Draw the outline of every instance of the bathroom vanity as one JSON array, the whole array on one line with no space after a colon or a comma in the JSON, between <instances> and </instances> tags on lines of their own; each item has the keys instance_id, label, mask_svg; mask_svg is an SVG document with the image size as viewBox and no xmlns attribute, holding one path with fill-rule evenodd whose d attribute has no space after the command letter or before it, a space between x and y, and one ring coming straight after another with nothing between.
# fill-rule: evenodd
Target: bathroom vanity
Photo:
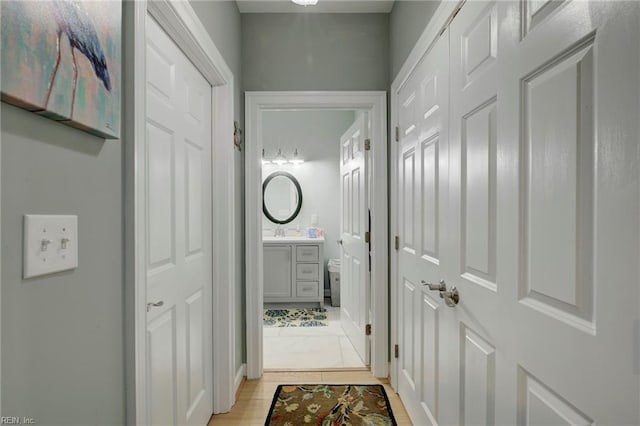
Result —
<instances>
[{"instance_id":1,"label":"bathroom vanity","mask_svg":"<svg viewBox=\"0 0 640 426\"><path fill-rule=\"evenodd\" d=\"M324 304L324 259L323 250L324 238L286 237L265 237L263 239L264 254L263 258L264 280L264 303L303 302L318 302L322 308Z\"/></svg>"}]
</instances>

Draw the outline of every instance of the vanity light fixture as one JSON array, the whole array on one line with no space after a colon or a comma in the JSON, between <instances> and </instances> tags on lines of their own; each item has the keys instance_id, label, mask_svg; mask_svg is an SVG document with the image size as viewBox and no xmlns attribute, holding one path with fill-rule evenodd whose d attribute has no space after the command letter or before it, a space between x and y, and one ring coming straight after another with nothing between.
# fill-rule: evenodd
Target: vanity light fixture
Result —
<instances>
[{"instance_id":1,"label":"vanity light fixture","mask_svg":"<svg viewBox=\"0 0 640 426\"><path fill-rule=\"evenodd\" d=\"M275 156L271 159L267 159L265 155L265 149L262 150L262 164L264 165L275 164L273 165L283 166L287 164L298 165L304 163L304 159L300 158L297 148L294 151L290 160L288 155L283 154L282 149L278 148Z\"/></svg>"},{"instance_id":2,"label":"vanity light fixture","mask_svg":"<svg viewBox=\"0 0 640 426\"><path fill-rule=\"evenodd\" d=\"M298 156L298 151L296 148L293 155L293 157L290 161L289 159L289 163L296 165L298 165L304 163L304 160Z\"/></svg>"},{"instance_id":3,"label":"vanity light fixture","mask_svg":"<svg viewBox=\"0 0 640 426\"><path fill-rule=\"evenodd\" d=\"M294 3L298 5L307 6L312 6L317 4L318 2L318 0L290 0Z\"/></svg>"}]
</instances>

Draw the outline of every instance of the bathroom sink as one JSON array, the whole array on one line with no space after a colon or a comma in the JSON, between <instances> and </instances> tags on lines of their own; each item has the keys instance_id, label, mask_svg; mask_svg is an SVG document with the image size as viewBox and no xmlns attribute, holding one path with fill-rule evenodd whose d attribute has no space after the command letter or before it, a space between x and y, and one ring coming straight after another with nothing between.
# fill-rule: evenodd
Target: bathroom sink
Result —
<instances>
[{"instance_id":1,"label":"bathroom sink","mask_svg":"<svg viewBox=\"0 0 640 426\"><path fill-rule=\"evenodd\" d=\"M284 243L291 242L324 242L324 237L316 238L308 238L304 236L263 236L263 242L268 243L275 243L280 242Z\"/></svg>"}]
</instances>

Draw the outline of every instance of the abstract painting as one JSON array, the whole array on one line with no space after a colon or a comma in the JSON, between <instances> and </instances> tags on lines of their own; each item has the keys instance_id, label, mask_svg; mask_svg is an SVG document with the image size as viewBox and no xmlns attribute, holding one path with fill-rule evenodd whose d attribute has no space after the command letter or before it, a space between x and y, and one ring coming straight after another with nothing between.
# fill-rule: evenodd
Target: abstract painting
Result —
<instances>
[{"instance_id":1,"label":"abstract painting","mask_svg":"<svg viewBox=\"0 0 640 426\"><path fill-rule=\"evenodd\" d=\"M121 35L122 5L120 0L104 0L98 1L76 0L9 1L1 0L1 86L2 100L6 102L104 138L116 139L120 137L121 105Z\"/></svg>"}]
</instances>

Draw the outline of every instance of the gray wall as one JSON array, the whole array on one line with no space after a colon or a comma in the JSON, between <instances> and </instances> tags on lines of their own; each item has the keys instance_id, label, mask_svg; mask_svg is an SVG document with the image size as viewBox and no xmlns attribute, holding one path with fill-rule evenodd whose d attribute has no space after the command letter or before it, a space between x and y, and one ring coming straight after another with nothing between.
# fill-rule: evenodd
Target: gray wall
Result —
<instances>
[{"instance_id":1,"label":"gray wall","mask_svg":"<svg viewBox=\"0 0 640 426\"><path fill-rule=\"evenodd\" d=\"M393 7L390 17L390 83L396 77L403 64L432 17L441 0L400 1L396 0Z\"/></svg>"},{"instance_id":2,"label":"gray wall","mask_svg":"<svg viewBox=\"0 0 640 426\"><path fill-rule=\"evenodd\" d=\"M123 236L122 203L123 198L122 141L104 141L82 132L3 104L1 133L2 141L2 414L32 416L41 424L121 424L124 420L123 311ZM193 7L236 77L235 116L243 123L243 90L386 90L436 8L436 2L396 2L392 14L240 14L234 1L192 1ZM79 268L73 271L27 280L21 280L22 254L21 232L23 215L28 213L66 213L79 215ZM236 288L238 324L244 324L244 254L243 215L239 214L236 231L238 264ZM237 194L234 201L239 212L243 211L244 166L243 153L236 153ZM236 331L237 367L244 358L244 326Z\"/></svg>"},{"instance_id":3,"label":"gray wall","mask_svg":"<svg viewBox=\"0 0 640 426\"><path fill-rule=\"evenodd\" d=\"M265 152L268 158L273 157L279 148L288 154L298 147L300 157L305 159L305 163L298 165L263 165L263 180L272 172L280 170L286 171L294 175L301 185L303 196L302 207L296 219L283 227L294 230L298 225L301 230L311 225L311 214L318 214L318 226L325 232L324 259L325 265L332 258L340 258L340 250L336 242L340 237L340 138L355 120L355 111L277 111L263 113L263 136ZM269 221L263 213L263 229L274 229L277 225ZM325 287L328 288L328 274L325 266Z\"/></svg>"},{"instance_id":4,"label":"gray wall","mask_svg":"<svg viewBox=\"0 0 640 426\"><path fill-rule=\"evenodd\" d=\"M203 24L234 75L236 88L235 89L236 94L235 101L235 116L238 120L243 116L242 76L241 69L242 65L241 48L241 17L236 2L231 0L191 0L190 3L199 19Z\"/></svg>"},{"instance_id":5,"label":"gray wall","mask_svg":"<svg viewBox=\"0 0 640 426\"><path fill-rule=\"evenodd\" d=\"M124 424L125 406L123 253L123 141L106 141L2 103L1 109L2 167L2 299L2 415L34 417L38 424L80 425L97 424ZM79 267L75 270L22 281L22 216L28 213L77 214L79 231ZM241 121L243 108L240 63L240 15L234 1L195 3L194 8L236 77L236 118ZM241 258L244 249L241 244L236 250L240 260L237 275L238 322L243 322L243 272ZM243 154L236 153L238 188L243 189ZM244 339L242 329L237 332L238 366L242 362ZM234 201L241 212L243 197L240 192ZM242 241L242 221L237 226L238 241ZM123 115L123 130L131 125ZM128 58L122 57L126 69L130 69ZM131 34L124 27L126 44Z\"/></svg>"},{"instance_id":6,"label":"gray wall","mask_svg":"<svg viewBox=\"0 0 640 426\"><path fill-rule=\"evenodd\" d=\"M38 424L121 424L124 420L123 311L123 246L121 141L106 141L2 103L2 332L2 415L34 417ZM22 279L22 216L28 214L78 214L79 266L76 270L26 280Z\"/></svg>"},{"instance_id":7,"label":"gray wall","mask_svg":"<svg viewBox=\"0 0 640 426\"><path fill-rule=\"evenodd\" d=\"M200 20L204 25L234 75L235 83L235 119L240 122L240 127L243 128L244 108L244 100L242 82L241 31L241 19L236 2L227 0L210 1L192 0L191 4ZM244 193L244 150L240 152L236 150L235 158L236 182L237 191L234 201L237 213L236 230L236 255L237 263L235 288L236 306L235 310L237 327L235 331L236 359L236 370L240 367L246 358L245 340L245 321L244 250Z\"/></svg>"},{"instance_id":8,"label":"gray wall","mask_svg":"<svg viewBox=\"0 0 640 426\"><path fill-rule=\"evenodd\" d=\"M311 13L306 14L242 14L242 57L244 90L251 91L274 90L389 90L389 14L321 14Z\"/></svg>"}]
</instances>

